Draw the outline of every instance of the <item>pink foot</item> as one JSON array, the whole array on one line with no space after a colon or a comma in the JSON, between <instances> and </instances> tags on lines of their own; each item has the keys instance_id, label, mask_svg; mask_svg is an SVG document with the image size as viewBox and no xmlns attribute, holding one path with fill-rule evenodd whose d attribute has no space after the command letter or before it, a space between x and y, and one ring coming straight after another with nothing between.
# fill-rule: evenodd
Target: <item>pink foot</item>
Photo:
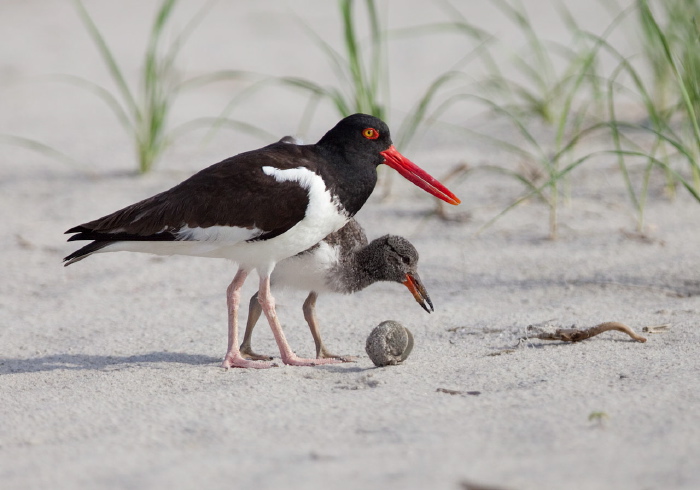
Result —
<instances>
[{"instance_id":1,"label":"pink foot","mask_svg":"<svg viewBox=\"0 0 700 490\"><path fill-rule=\"evenodd\" d=\"M249 360L244 358L239 354L227 354L223 362L222 363L221 367L226 369L234 367L239 368L244 368L265 369L273 367L277 367L277 364L269 362L265 362L253 360Z\"/></svg>"},{"instance_id":2,"label":"pink foot","mask_svg":"<svg viewBox=\"0 0 700 490\"><path fill-rule=\"evenodd\" d=\"M359 358L357 356L343 355L339 355L328 352L325 347L321 347L321 348L317 355L317 359L327 359L325 358L333 359L337 359L345 363L350 362L357 362Z\"/></svg>"},{"instance_id":3,"label":"pink foot","mask_svg":"<svg viewBox=\"0 0 700 490\"><path fill-rule=\"evenodd\" d=\"M330 354L326 354L326 355L319 358L316 360L320 359L327 358L339 360L340 362L347 363L353 363L357 362L359 358L357 356L341 355Z\"/></svg>"},{"instance_id":4,"label":"pink foot","mask_svg":"<svg viewBox=\"0 0 700 490\"><path fill-rule=\"evenodd\" d=\"M287 365L298 366L313 366L325 364L333 364L342 363L342 360L333 358L313 359L300 358L293 354L291 356L286 358L282 358L283 363Z\"/></svg>"}]
</instances>

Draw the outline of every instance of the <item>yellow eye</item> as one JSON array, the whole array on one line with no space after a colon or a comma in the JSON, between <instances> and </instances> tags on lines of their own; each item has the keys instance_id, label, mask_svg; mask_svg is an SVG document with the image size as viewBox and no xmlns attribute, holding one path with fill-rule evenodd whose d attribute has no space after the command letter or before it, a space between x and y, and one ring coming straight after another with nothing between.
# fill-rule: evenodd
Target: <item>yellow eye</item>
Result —
<instances>
[{"instance_id":1,"label":"yellow eye","mask_svg":"<svg viewBox=\"0 0 700 490\"><path fill-rule=\"evenodd\" d=\"M372 128L367 128L362 131L362 134L365 138L370 139L376 139L379 137L379 133L376 129Z\"/></svg>"}]
</instances>

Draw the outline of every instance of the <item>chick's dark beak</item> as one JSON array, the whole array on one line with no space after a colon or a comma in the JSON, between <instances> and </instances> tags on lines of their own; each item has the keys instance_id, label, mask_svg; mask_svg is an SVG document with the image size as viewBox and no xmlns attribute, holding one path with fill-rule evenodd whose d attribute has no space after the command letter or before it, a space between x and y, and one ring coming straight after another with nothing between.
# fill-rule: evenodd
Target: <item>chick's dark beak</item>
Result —
<instances>
[{"instance_id":1,"label":"chick's dark beak","mask_svg":"<svg viewBox=\"0 0 700 490\"><path fill-rule=\"evenodd\" d=\"M410 274L406 274L406 279L402 284L406 286L420 305L426 312L431 313L434 309L432 302L418 275L408 273Z\"/></svg>"}]
</instances>

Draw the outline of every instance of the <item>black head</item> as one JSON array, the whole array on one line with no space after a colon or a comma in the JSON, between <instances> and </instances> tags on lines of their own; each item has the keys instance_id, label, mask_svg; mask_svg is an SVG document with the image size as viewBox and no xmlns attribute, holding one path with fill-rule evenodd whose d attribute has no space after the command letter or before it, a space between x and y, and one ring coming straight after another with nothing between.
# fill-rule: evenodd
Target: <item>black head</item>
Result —
<instances>
[{"instance_id":1,"label":"black head","mask_svg":"<svg viewBox=\"0 0 700 490\"><path fill-rule=\"evenodd\" d=\"M316 145L348 160L355 161L359 159L371 162L376 166L384 162L385 158L379 153L393 146L388 126L380 119L369 115L358 113L344 118L322 137Z\"/></svg>"},{"instance_id":2,"label":"black head","mask_svg":"<svg viewBox=\"0 0 700 490\"><path fill-rule=\"evenodd\" d=\"M356 174L364 173L365 178L363 183L366 187L359 199L359 208L350 211L351 216L363 205L376 184L376 167L383 163L394 169L405 178L424 190L450 204L456 205L461 202L453 193L433 177L401 154L393 145L388 127L385 123L376 117L364 114L354 114L343 119L322 138L315 146L327 162L338 168L354 168ZM351 175L347 180L354 180L355 175Z\"/></svg>"},{"instance_id":3,"label":"black head","mask_svg":"<svg viewBox=\"0 0 700 490\"><path fill-rule=\"evenodd\" d=\"M429 313L433 308L430 298L417 272L419 256L414 246L405 238L393 235L387 235L374 240L367 246L367 250L373 258L375 279L380 280L397 282L406 286L411 292L418 303Z\"/></svg>"},{"instance_id":4,"label":"black head","mask_svg":"<svg viewBox=\"0 0 700 490\"><path fill-rule=\"evenodd\" d=\"M376 257L377 269L378 273L382 275L380 280L392 281L402 283L404 282L408 273L416 273L419 259L418 253L414 246L407 240L403 237L392 235L386 235L372 241L368 247Z\"/></svg>"}]
</instances>

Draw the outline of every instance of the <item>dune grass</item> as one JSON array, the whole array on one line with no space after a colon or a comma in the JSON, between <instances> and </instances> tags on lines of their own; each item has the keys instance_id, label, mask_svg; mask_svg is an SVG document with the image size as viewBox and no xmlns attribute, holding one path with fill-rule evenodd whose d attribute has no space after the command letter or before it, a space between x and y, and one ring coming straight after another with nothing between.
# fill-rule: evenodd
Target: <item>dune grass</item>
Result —
<instances>
[{"instance_id":1,"label":"dune grass","mask_svg":"<svg viewBox=\"0 0 700 490\"><path fill-rule=\"evenodd\" d=\"M683 154L686 158L692 172L694 188L700 191L700 169L697 161L700 154L700 128L697 117L700 110L700 32L697 25L700 20L700 5L696 2L674 0L662 2L667 19L667 24L663 29L651 10L647 0L638 0L639 7L644 26L646 44L660 45L663 56L659 62L665 61L672 91L677 101L672 108L674 113L680 116L680 130L686 133L686 137L674 131L672 118L664 119L665 126L662 138Z\"/></svg>"},{"instance_id":2,"label":"dune grass","mask_svg":"<svg viewBox=\"0 0 700 490\"><path fill-rule=\"evenodd\" d=\"M336 86L323 86L310 79L294 77L284 77L281 81L286 85L301 89L312 95L312 101L325 100L331 103L341 118L359 112L375 116L397 127L392 137L398 147L405 147L413 138L426 117L429 106L445 86L463 74L450 70L437 74L397 125L392 120L391 100L390 64L387 54L387 44L391 36L380 14L377 2L370 0L359 2L351 0L339 0L338 10L342 33L342 53L335 49L309 26L302 22L303 27L325 56L329 66L336 76L337 82ZM422 25L414 29L401 29L401 36L426 34ZM364 5L365 23L367 32L363 33L361 23L357 18L358 4ZM444 28L438 27L433 33L446 32ZM451 29L459 23L449 22Z\"/></svg>"},{"instance_id":3,"label":"dune grass","mask_svg":"<svg viewBox=\"0 0 700 490\"><path fill-rule=\"evenodd\" d=\"M674 197L676 185L682 185L697 201L700 194L700 168L697 160L700 155L700 132L697 119L700 97L697 87L700 74L700 39L694 16L700 12L700 7L691 2L673 0L656 5L663 11L655 14L646 0L638 0L634 5L636 19L640 26L643 60L650 69L651 78L645 77L642 69L620 53L616 47L604 42L604 50L618 60L618 66L609 77L607 94L608 122L618 164L629 196L635 210L637 232L644 232L645 212L652 172L658 168L665 176L667 193ZM645 109L645 120L640 122L618 117L615 100L621 95L634 96ZM643 165L641 182L635 184L631 180L629 166L639 161ZM651 145L645 142L650 136L653 141ZM639 141L639 134L646 137ZM621 82L625 77L629 83ZM659 19L666 20L663 25Z\"/></svg>"},{"instance_id":4,"label":"dune grass","mask_svg":"<svg viewBox=\"0 0 700 490\"><path fill-rule=\"evenodd\" d=\"M386 54L386 36L380 20L376 2L372 0L366 0L365 8L369 29L369 42L367 46L362 43L361 36L353 7L355 2L351 0L340 0L338 4L339 14L342 26L343 45L343 54L314 31L312 27L300 20L302 27L322 51L338 82L337 86L325 87L310 79L294 77L285 77L281 79L282 83L308 92L317 98L330 101L339 115L343 117L359 112L365 113L384 119L388 94L388 78Z\"/></svg>"},{"instance_id":5,"label":"dune grass","mask_svg":"<svg viewBox=\"0 0 700 490\"><path fill-rule=\"evenodd\" d=\"M687 117L687 104L691 103L695 114L700 108L700 91L698 75L700 75L700 52L698 48L698 21L700 14L700 6L697 2L684 0L671 0L655 3L656 14L647 0L636 0L640 28L642 52L644 59L652 74L652 87L649 92L658 120L666 127L670 126L674 118L685 111ZM674 177L667 172L667 189L670 195L674 196ZM700 175L693 170L693 176L696 187L700 184ZM666 151L666 145L659 139L659 151ZM664 162L669 163L668 157L664 156Z\"/></svg>"},{"instance_id":6,"label":"dune grass","mask_svg":"<svg viewBox=\"0 0 700 490\"><path fill-rule=\"evenodd\" d=\"M642 233L652 171L659 168L665 175L670 188L679 184L697 200L700 188L700 134L697 117L700 104L700 38L697 22L700 5L682 0L656 4L662 13L654 13L646 0L639 0L631 6L618 12L602 34L594 35L581 29L563 4L559 4L559 16L573 34L569 45L550 43L540 38L521 2L502 0L494 0L494 4L522 35L525 45L506 62L491 52L500 42L491 38L489 44L482 52L482 61L488 73L475 91L453 95L429 116L439 118L459 101L477 101L487 108L487 112L509 123L519 137L519 141L499 139L491 135L461 128L463 132L512 155L521 162L519 169L497 165L483 165L463 170L464 178L478 170L493 172L515 179L525 187L525 192L483 226L482 230L522 202L533 197L541 199L549 208L549 235L553 240L558 234L558 209L562 192L562 184L577 167L595 158L615 157L634 210L637 230ZM642 68L633 64L639 59L624 57L607 39L629 17L639 22L643 38L642 57L651 68L651 81L645 79ZM646 110L645 122L627 120L618 114L617 100L621 94L634 96ZM577 145L587 136L594 136L600 141L608 137L611 147L583 155ZM597 60L603 53L614 56L619 65L611 74L601 75ZM641 182L633 182L630 165L642 164ZM507 77L499 67L507 62L516 76ZM649 136L655 141L648 147Z\"/></svg>"},{"instance_id":7,"label":"dune grass","mask_svg":"<svg viewBox=\"0 0 700 490\"><path fill-rule=\"evenodd\" d=\"M597 69L597 54L601 44L584 37L570 13L563 7L559 14L574 35L569 45L555 44L542 39L533 25L523 5L503 0L495 0L494 4L522 35L524 44L520 51L513 53L504 61L499 55L502 44L491 36L479 55L488 74L472 90L450 96L431 113L430 118L439 118L460 102L477 102L485 108L487 114L508 123L518 138L504 139L461 127L459 130L470 137L487 143L513 156L520 164L518 168L495 165L482 165L477 168L518 180L524 187L524 194L486 224L487 226L525 200L536 196L549 208L549 238L556 239L558 235L558 214L562 192L561 185L574 169L590 159L591 155L577 155L577 146L583 138L602 128L599 114L592 114L599 106L590 101L602 101L602 86ZM514 75L506 75L500 67L507 65L514 70ZM468 173L472 173L477 169L469 168Z\"/></svg>"},{"instance_id":8,"label":"dune grass","mask_svg":"<svg viewBox=\"0 0 700 490\"><path fill-rule=\"evenodd\" d=\"M242 79L249 78L250 74L243 71L233 70L220 71L185 80L181 78L176 63L182 47L213 5L213 0L207 2L191 17L182 30L170 42L166 42L166 33L178 0L163 0L159 6L151 26L148 42L145 48L139 79L135 84L130 84L106 41L81 0L73 0L82 22L90 36L116 87L115 93L93 82L78 77L66 76L62 78L97 95L110 109L134 144L140 174L150 171L173 141L182 133L216 123L220 125L266 138L270 135L251 124L228 119L199 118L171 128L171 111L178 97L183 91L221 80Z\"/></svg>"}]
</instances>

